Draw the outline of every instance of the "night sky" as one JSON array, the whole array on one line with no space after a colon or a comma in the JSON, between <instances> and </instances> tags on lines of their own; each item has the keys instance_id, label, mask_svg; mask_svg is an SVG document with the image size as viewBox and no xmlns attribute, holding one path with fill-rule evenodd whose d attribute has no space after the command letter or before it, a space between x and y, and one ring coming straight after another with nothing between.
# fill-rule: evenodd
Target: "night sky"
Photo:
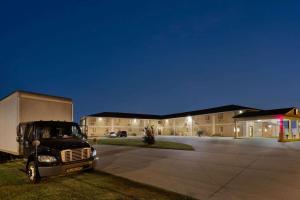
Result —
<instances>
[{"instance_id":1,"label":"night sky","mask_svg":"<svg viewBox=\"0 0 300 200\"><path fill-rule=\"evenodd\" d=\"M233 104L262 108L272 108L292 106L300 106L300 1L198 1L176 0L166 1L112 1L18 1L0 2L0 98L17 89L69 97L74 100L76 121L83 115L106 111L133 112L155 114L163 114L200 109L209 107Z\"/></svg>"}]
</instances>

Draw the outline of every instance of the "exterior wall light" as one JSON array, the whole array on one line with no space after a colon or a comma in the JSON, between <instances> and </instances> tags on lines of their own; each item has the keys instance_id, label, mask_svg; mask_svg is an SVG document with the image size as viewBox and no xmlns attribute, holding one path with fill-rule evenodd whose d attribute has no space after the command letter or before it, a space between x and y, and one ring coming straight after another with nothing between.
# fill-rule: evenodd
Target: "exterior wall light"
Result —
<instances>
[{"instance_id":1,"label":"exterior wall light","mask_svg":"<svg viewBox=\"0 0 300 200\"><path fill-rule=\"evenodd\" d=\"M188 122L192 122L192 117L190 116L188 116L187 119Z\"/></svg>"},{"instance_id":2,"label":"exterior wall light","mask_svg":"<svg viewBox=\"0 0 300 200\"><path fill-rule=\"evenodd\" d=\"M242 114L244 112L241 110L240 109L239 114Z\"/></svg>"},{"instance_id":3,"label":"exterior wall light","mask_svg":"<svg viewBox=\"0 0 300 200\"><path fill-rule=\"evenodd\" d=\"M98 119L98 121L102 121L103 120L100 116Z\"/></svg>"}]
</instances>

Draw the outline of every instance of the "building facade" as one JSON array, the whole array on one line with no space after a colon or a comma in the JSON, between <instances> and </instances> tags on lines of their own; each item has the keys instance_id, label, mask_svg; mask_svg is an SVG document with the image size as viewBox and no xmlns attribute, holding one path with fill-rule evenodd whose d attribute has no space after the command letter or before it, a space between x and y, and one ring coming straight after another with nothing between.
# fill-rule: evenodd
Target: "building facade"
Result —
<instances>
[{"instance_id":1,"label":"building facade","mask_svg":"<svg viewBox=\"0 0 300 200\"><path fill-rule=\"evenodd\" d=\"M293 107L289 108L285 108L269 110L260 110L253 112L246 112L241 114L234 117L236 124L236 126L241 127L240 131L236 133L236 137L262 137L277 138L281 141L288 140L299 140L300 138L299 121L300 123L300 114L298 108Z\"/></svg>"},{"instance_id":2,"label":"building facade","mask_svg":"<svg viewBox=\"0 0 300 200\"><path fill-rule=\"evenodd\" d=\"M112 132L126 131L128 135L137 136L142 136L146 127L152 127L154 131L155 135L192 136L202 135L207 136L242 137L259 137L278 138L279 141L300 139L300 128L299 130L300 114L296 107L268 110L263 110L241 106L233 105L227 105L213 108L167 115L153 115L126 113L106 112L94 114L82 117L80 123L85 133L91 138L95 138L105 136Z\"/></svg>"},{"instance_id":3,"label":"building facade","mask_svg":"<svg viewBox=\"0 0 300 200\"><path fill-rule=\"evenodd\" d=\"M235 120L233 117L241 113L257 110L255 109L241 106L230 105L207 109L189 112L179 113L167 115L147 115L143 114L121 113L104 112L82 117L80 123L88 136L91 137L99 137L104 136L111 132L127 131L128 135L143 135L145 127L153 127L154 131L156 135L192 136L195 136L199 134L209 136L226 136L233 137L235 129Z\"/></svg>"}]
</instances>

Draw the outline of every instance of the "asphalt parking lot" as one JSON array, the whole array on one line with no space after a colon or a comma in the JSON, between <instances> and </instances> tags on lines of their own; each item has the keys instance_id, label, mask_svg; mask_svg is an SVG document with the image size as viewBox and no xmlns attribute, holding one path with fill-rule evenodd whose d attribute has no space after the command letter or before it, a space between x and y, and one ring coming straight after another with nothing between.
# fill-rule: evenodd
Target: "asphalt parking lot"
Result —
<instances>
[{"instance_id":1,"label":"asphalt parking lot","mask_svg":"<svg viewBox=\"0 0 300 200\"><path fill-rule=\"evenodd\" d=\"M270 199L275 200L279 199L298 200L300 192L300 142L284 143L279 143L274 139L265 139L261 138L251 139L244 139L197 137L159 137L158 140L165 140L181 142L193 145L195 151L166 150L158 149L127 147L102 145L96 147L101 157L98 161L97 169L140 182L152 185L200 199L210 199L214 200L221 199Z\"/></svg>"}]
</instances>

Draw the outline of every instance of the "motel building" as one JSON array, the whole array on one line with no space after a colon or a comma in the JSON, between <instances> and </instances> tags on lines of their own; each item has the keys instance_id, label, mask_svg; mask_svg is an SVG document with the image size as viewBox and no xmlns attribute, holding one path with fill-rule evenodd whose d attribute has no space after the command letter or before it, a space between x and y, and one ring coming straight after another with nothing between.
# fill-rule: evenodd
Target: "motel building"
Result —
<instances>
[{"instance_id":1,"label":"motel building","mask_svg":"<svg viewBox=\"0 0 300 200\"><path fill-rule=\"evenodd\" d=\"M296 140L300 139L300 129L299 131L300 115L296 107L269 110L265 110L235 105L227 105L225 106L211 108L188 112L178 113L166 115L157 115L111 112L104 112L85 116L81 118L80 123L85 133L91 138L97 138L105 136L112 132L126 131L129 136L140 136L144 135L145 127L152 127L154 131L155 135L174 136L199 136L197 135L243 138L259 137L270 138L278 138L279 141L290 140Z\"/></svg>"}]
</instances>

